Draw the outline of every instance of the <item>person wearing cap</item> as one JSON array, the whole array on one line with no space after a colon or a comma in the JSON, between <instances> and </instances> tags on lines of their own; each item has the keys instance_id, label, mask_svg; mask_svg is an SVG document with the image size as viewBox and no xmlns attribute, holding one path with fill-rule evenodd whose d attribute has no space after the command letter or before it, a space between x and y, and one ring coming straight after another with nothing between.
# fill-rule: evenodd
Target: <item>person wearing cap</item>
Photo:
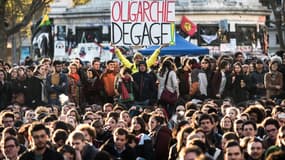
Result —
<instances>
[{"instance_id":1,"label":"person wearing cap","mask_svg":"<svg viewBox=\"0 0 285 160\"><path fill-rule=\"evenodd\" d=\"M137 69L138 62L144 60L144 56L140 53L139 52L135 53L133 57L133 62L135 63L131 63L122 53L119 48L115 48L115 53L119 59L122 63L124 67L130 68L132 70L132 74L138 72L138 67ZM149 59L146 60L147 68L149 68L153 65L154 65L156 61L161 49L167 45L162 45L157 49L156 49L152 55L151 55Z\"/></svg>"}]
</instances>

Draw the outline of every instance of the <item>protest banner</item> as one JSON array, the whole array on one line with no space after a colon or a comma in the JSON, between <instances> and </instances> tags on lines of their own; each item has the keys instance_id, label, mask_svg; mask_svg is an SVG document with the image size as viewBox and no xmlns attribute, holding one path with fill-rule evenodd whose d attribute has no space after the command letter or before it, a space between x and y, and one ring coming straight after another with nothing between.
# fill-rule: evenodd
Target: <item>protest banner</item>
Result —
<instances>
[{"instance_id":1,"label":"protest banner","mask_svg":"<svg viewBox=\"0 0 285 160\"><path fill-rule=\"evenodd\" d=\"M55 56L62 57L64 57L66 55L65 48L65 41L55 41L54 50Z\"/></svg>"},{"instance_id":2,"label":"protest banner","mask_svg":"<svg viewBox=\"0 0 285 160\"><path fill-rule=\"evenodd\" d=\"M115 45L124 45L131 46L142 45L146 46L153 45L159 45L167 43L174 44L175 40L175 1L173 0L154 1L146 0L116 0L111 3L111 42Z\"/></svg>"}]
</instances>

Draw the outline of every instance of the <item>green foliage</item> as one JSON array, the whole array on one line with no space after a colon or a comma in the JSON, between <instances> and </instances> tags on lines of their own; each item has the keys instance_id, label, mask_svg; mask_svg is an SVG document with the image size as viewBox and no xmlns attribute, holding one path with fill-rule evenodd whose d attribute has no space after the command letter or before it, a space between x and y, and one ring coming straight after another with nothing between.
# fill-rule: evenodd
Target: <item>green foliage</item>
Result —
<instances>
[{"instance_id":1,"label":"green foliage","mask_svg":"<svg viewBox=\"0 0 285 160\"><path fill-rule=\"evenodd\" d=\"M73 0L75 6L76 5L81 5L85 4L91 0Z\"/></svg>"}]
</instances>

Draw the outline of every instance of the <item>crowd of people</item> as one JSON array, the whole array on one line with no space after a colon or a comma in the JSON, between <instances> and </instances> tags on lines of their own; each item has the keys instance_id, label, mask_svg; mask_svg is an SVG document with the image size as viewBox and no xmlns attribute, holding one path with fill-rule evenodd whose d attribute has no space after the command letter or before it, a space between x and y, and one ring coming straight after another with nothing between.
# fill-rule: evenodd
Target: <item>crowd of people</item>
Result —
<instances>
[{"instance_id":1,"label":"crowd of people","mask_svg":"<svg viewBox=\"0 0 285 160\"><path fill-rule=\"evenodd\" d=\"M285 159L285 82L285 52L278 52L279 57L268 60L263 60L256 58L246 59L243 53L238 52L233 55L222 55L218 57L202 56L198 58L184 57L159 57L161 46L148 58L139 53L135 53L131 60L125 57L120 48L115 48L114 53L118 57L117 61L111 60L102 63L98 57L91 62L85 63L78 58L68 62L44 58L38 62L34 62L31 58L27 57L24 64L12 66L0 59L0 117L1 145L0 159L15 160L126 160L268 160Z\"/></svg>"}]
</instances>

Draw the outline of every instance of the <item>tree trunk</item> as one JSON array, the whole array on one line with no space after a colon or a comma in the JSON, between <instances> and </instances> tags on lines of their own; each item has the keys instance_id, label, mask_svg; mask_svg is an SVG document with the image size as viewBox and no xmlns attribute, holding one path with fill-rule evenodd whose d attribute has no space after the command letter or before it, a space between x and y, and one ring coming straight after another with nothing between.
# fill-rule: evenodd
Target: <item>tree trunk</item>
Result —
<instances>
[{"instance_id":1,"label":"tree trunk","mask_svg":"<svg viewBox=\"0 0 285 160\"><path fill-rule=\"evenodd\" d=\"M285 44L283 35L282 24L283 21L282 16L282 11L283 13L282 9L279 11L280 10L276 8L278 8L277 3L276 1L270 1L270 4L272 8L275 19L275 23L277 32L278 40L279 38L280 49L283 49L281 50L285 49Z\"/></svg>"},{"instance_id":2,"label":"tree trunk","mask_svg":"<svg viewBox=\"0 0 285 160\"><path fill-rule=\"evenodd\" d=\"M5 33L0 31L0 59L4 59L2 60L6 61L8 60L7 45L8 38L6 34Z\"/></svg>"}]
</instances>

